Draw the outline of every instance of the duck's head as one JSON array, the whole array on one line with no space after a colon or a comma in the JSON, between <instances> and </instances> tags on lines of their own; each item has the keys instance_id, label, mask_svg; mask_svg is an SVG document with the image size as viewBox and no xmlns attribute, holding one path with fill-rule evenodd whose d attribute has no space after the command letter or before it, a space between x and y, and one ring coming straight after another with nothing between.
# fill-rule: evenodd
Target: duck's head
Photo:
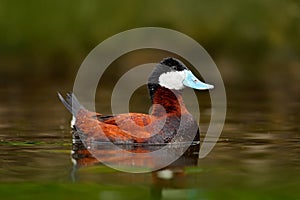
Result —
<instances>
[{"instance_id":1,"label":"duck's head","mask_svg":"<svg viewBox=\"0 0 300 200\"><path fill-rule=\"evenodd\" d=\"M205 90L214 88L214 86L212 85L201 82L180 60L170 57L163 59L156 67L153 71L148 80L148 86L150 93L151 97L155 91L159 86L170 90L180 91L186 87L189 87L195 89L201 90Z\"/></svg>"}]
</instances>

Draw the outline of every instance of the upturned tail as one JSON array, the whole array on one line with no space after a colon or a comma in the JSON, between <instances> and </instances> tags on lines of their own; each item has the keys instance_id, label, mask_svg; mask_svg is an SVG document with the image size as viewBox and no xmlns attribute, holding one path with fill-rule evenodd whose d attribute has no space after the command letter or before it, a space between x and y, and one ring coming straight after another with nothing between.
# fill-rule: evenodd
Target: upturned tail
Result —
<instances>
[{"instance_id":1,"label":"upturned tail","mask_svg":"<svg viewBox=\"0 0 300 200\"><path fill-rule=\"evenodd\" d=\"M75 95L71 92L66 94L66 98L63 98L61 94L58 91L58 96L61 101L64 105L73 115L74 116L76 116L79 110L84 109L85 109L79 102Z\"/></svg>"}]
</instances>

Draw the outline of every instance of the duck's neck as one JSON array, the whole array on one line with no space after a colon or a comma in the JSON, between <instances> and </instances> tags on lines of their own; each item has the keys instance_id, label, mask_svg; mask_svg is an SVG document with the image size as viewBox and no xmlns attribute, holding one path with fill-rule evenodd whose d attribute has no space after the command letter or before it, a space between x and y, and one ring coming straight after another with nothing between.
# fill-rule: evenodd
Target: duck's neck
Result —
<instances>
[{"instance_id":1,"label":"duck's neck","mask_svg":"<svg viewBox=\"0 0 300 200\"><path fill-rule=\"evenodd\" d=\"M177 90L172 90L156 85L155 88L149 88L150 90L150 94L152 102L153 105L151 114L157 116L161 116L165 114L165 113L169 114L171 113L179 116L187 112L186 108L183 102L182 96L182 92Z\"/></svg>"}]
</instances>

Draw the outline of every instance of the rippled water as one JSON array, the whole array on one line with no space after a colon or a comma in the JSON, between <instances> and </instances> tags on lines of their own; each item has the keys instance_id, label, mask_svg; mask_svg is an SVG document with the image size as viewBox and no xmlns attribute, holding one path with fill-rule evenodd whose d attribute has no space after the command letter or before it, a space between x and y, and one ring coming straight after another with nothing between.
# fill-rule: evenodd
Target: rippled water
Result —
<instances>
[{"instance_id":1,"label":"rippled water","mask_svg":"<svg viewBox=\"0 0 300 200\"><path fill-rule=\"evenodd\" d=\"M228 109L226 123L220 139L211 153L203 159L196 159L197 151L186 157L182 157L179 163L161 171L151 173L133 174L120 172L100 164L87 154L83 152L76 152L71 155L71 150L78 147L72 145L72 138L69 125L70 115L58 100L56 94L57 90L67 90L70 86L49 84L38 88L18 86L1 88L0 95L0 199L28 199L37 198L80 199L84 198L99 199L226 199L300 199L300 127L299 118L300 102L298 96L287 99L275 93L267 94L263 91L259 90L228 89ZM199 96L204 105L201 109L201 123L204 133L207 128L209 116L209 102L204 93ZM102 103L97 107L109 113L108 103ZM148 110L137 100L135 105L136 109ZM83 161L81 165L74 166L71 157L76 160ZM145 99L145 93L135 94L135 98Z\"/></svg>"}]
</instances>

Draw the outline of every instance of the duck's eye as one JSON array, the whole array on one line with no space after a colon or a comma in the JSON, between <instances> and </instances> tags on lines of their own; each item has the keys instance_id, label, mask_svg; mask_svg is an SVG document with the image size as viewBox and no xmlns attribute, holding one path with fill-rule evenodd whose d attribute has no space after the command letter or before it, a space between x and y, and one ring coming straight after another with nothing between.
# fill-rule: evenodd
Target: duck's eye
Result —
<instances>
[{"instance_id":1,"label":"duck's eye","mask_svg":"<svg viewBox=\"0 0 300 200\"><path fill-rule=\"evenodd\" d=\"M173 66L171 67L173 70L177 70L177 66Z\"/></svg>"}]
</instances>

